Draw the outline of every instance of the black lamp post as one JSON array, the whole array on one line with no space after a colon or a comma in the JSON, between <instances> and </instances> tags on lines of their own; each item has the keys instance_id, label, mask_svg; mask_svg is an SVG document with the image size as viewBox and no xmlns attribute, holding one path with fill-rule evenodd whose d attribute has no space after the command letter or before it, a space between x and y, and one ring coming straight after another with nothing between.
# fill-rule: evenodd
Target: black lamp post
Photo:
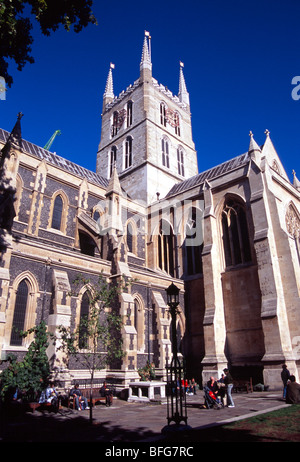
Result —
<instances>
[{"instance_id":1,"label":"black lamp post","mask_svg":"<svg viewBox=\"0 0 300 462\"><path fill-rule=\"evenodd\" d=\"M177 426L184 421L187 425L186 402L186 395L182 386L182 379L184 379L184 367L180 363L178 358L177 341L177 335L176 322L177 308L179 304L179 288L172 283L166 290L167 294L167 303L170 308L172 332L172 357L171 364L166 366L167 372L167 385L168 393L167 391L168 414L167 419L169 424L174 421Z\"/></svg>"}]
</instances>

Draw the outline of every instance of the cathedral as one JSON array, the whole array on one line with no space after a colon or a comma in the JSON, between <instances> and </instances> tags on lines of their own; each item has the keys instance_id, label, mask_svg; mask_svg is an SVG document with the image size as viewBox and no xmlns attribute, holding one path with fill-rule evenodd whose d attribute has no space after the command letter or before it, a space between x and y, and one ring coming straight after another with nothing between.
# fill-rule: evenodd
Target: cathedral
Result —
<instances>
[{"instance_id":1,"label":"cathedral","mask_svg":"<svg viewBox=\"0 0 300 462\"><path fill-rule=\"evenodd\" d=\"M82 285L75 297L71 293L78 274L93 282L101 272L109 281L118 281L123 275L132 281L127 290L119 294L119 312L122 318L122 337L125 354L121 363L97 371L97 378L113 380L121 388L139 379L138 370L149 362L155 365L156 377L164 380L166 365L172 355L171 320L165 291L173 282L180 291L177 319L178 352L185 364L187 378L194 378L201 384L212 375L219 378L224 368L228 366L236 378L252 378L253 383L263 383L271 389L281 388L281 369L284 362L299 381L300 366L300 183L295 174L292 184L266 130L264 144L259 147L250 131L248 151L199 174L191 123L190 102L181 62L179 68L179 90L177 96L153 77L149 38L145 33L138 79L116 96L113 87L113 64L109 70L103 97L101 134L97 155L96 173L22 138L20 113L11 132L0 128L1 170L0 353L3 360L11 352L22 358L33 338L16 336L14 327L26 330L45 320L49 332L55 333L60 325L75 328L88 308L88 285ZM52 364L61 381L88 378L89 372L70 357L67 365L61 361L61 354L56 346L48 346Z\"/></svg>"}]
</instances>

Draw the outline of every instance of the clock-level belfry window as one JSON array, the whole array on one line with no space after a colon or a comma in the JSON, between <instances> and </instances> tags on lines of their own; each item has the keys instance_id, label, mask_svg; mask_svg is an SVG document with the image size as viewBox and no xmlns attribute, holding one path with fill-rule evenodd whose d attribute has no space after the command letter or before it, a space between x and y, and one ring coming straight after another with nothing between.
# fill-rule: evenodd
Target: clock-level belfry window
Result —
<instances>
[{"instance_id":1,"label":"clock-level belfry window","mask_svg":"<svg viewBox=\"0 0 300 462\"><path fill-rule=\"evenodd\" d=\"M168 168L170 167L169 158L169 143L167 139L165 138L163 138L162 141L162 165Z\"/></svg>"},{"instance_id":2,"label":"clock-level belfry window","mask_svg":"<svg viewBox=\"0 0 300 462\"><path fill-rule=\"evenodd\" d=\"M124 164L125 169L129 168L132 164L132 138L133 137L129 136L126 138L125 145L125 166Z\"/></svg>"},{"instance_id":3,"label":"clock-level belfry window","mask_svg":"<svg viewBox=\"0 0 300 462\"><path fill-rule=\"evenodd\" d=\"M111 177L113 170L115 164L117 159L117 150L116 146L112 146L110 153L110 157L109 172L109 177Z\"/></svg>"},{"instance_id":4,"label":"clock-level belfry window","mask_svg":"<svg viewBox=\"0 0 300 462\"><path fill-rule=\"evenodd\" d=\"M129 101L127 104L127 128L131 126L132 124L132 115L133 105L132 101Z\"/></svg>"},{"instance_id":5,"label":"clock-level belfry window","mask_svg":"<svg viewBox=\"0 0 300 462\"><path fill-rule=\"evenodd\" d=\"M166 107L164 103L161 103L160 106L160 120L161 126L162 124L165 128L166 126L167 121L166 114Z\"/></svg>"},{"instance_id":6,"label":"clock-level belfry window","mask_svg":"<svg viewBox=\"0 0 300 462\"><path fill-rule=\"evenodd\" d=\"M111 136L113 137L117 135L119 131L122 127L126 118L126 114L127 112L125 108L119 111L116 111L113 113L111 131Z\"/></svg>"},{"instance_id":7,"label":"clock-level belfry window","mask_svg":"<svg viewBox=\"0 0 300 462\"><path fill-rule=\"evenodd\" d=\"M118 124L118 111L116 111L113 113L112 128L112 136L115 137L113 136L117 135L119 129Z\"/></svg>"},{"instance_id":8,"label":"clock-level belfry window","mask_svg":"<svg viewBox=\"0 0 300 462\"><path fill-rule=\"evenodd\" d=\"M179 115L176 111L174 115L174 120L175 134L178 136L180 136L180 120Z\"/></svg>"}]
</instances>

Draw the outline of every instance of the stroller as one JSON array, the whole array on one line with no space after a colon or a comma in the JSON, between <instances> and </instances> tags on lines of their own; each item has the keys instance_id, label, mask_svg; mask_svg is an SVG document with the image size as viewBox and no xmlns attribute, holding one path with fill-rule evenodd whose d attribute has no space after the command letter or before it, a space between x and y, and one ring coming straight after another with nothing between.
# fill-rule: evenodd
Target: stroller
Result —
<instances>
[{"instance_id":1,"label":"stroller","mask_svg":"<svg viewBox=\"0 0 300 462\"><path fill-rule=\"evenodd\" d=\"M221 402L215 395L208 387L204 387L203 389L204 393L205 407L208 409L221 409L223 406Z\"/></svg>"}]
</instances>

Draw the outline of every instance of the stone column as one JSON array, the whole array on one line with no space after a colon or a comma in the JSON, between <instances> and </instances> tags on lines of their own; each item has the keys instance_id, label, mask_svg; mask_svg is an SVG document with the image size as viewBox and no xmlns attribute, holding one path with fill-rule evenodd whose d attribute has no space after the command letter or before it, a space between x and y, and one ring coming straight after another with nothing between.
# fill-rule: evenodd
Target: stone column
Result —
<instances>
[{"instance_id":1,"label":"stone column","mask_svg":"<svg viewBox=\"0 0 300 462\"><path fill-rule=\"evenodd\" d=\"M61 379L63 375L64 382L68 376L68 357L63 351L59 349L61 345L60 334L57 328L61 325L67 328L71 326L71 296L69 295L70 289L69 279L67 273L63 271L53 270L53 288L54 292L53 301L53 313L49 315L48 322L48 331L56 336L57 339L54 345L50 342L47 350L47 354L51 363L52 367L56 374L55 378Z\"/></svg>"},{"instance_id":2,"label":"stone column","mask_svg":"<svg viewBox=\"0 0 300 462\"><path fill-rule=\"evenodd\" d=\"M203 369L203 383L207 382L210 376L220 376L223 368L227 366L227 360L224 352L226 335L222 286L221 281L221 268L217 221L213 211L213 201L210 184L206 181L204 188L204 199L205 203L204 218L204 245L202 254L205 301L205 312L203 324L204 332L205 352L205 356L202 361Z\"/></svg>"},{"instance_id":3,"label":"stone column","mask_svg":"<svg viewBox=\"0 0 300 462\"><path fill-rule=\"evenodd\" d=\"M262 360L264 364L264 380L265 384L273 388L277 388L281 386L281 380L280 376L282 363L287 361L287 364L294 365L291 341L280 270L269 203L271 193L268 189L265 176L263 174L264 166L260 169L255 162L251 162L251 167L249 171L249 180L251 191L251 196L250 200L254 226L254 246L256 254L261 295L261 315L265 344L265 354Z\"/></svg>"}]
</instances>

